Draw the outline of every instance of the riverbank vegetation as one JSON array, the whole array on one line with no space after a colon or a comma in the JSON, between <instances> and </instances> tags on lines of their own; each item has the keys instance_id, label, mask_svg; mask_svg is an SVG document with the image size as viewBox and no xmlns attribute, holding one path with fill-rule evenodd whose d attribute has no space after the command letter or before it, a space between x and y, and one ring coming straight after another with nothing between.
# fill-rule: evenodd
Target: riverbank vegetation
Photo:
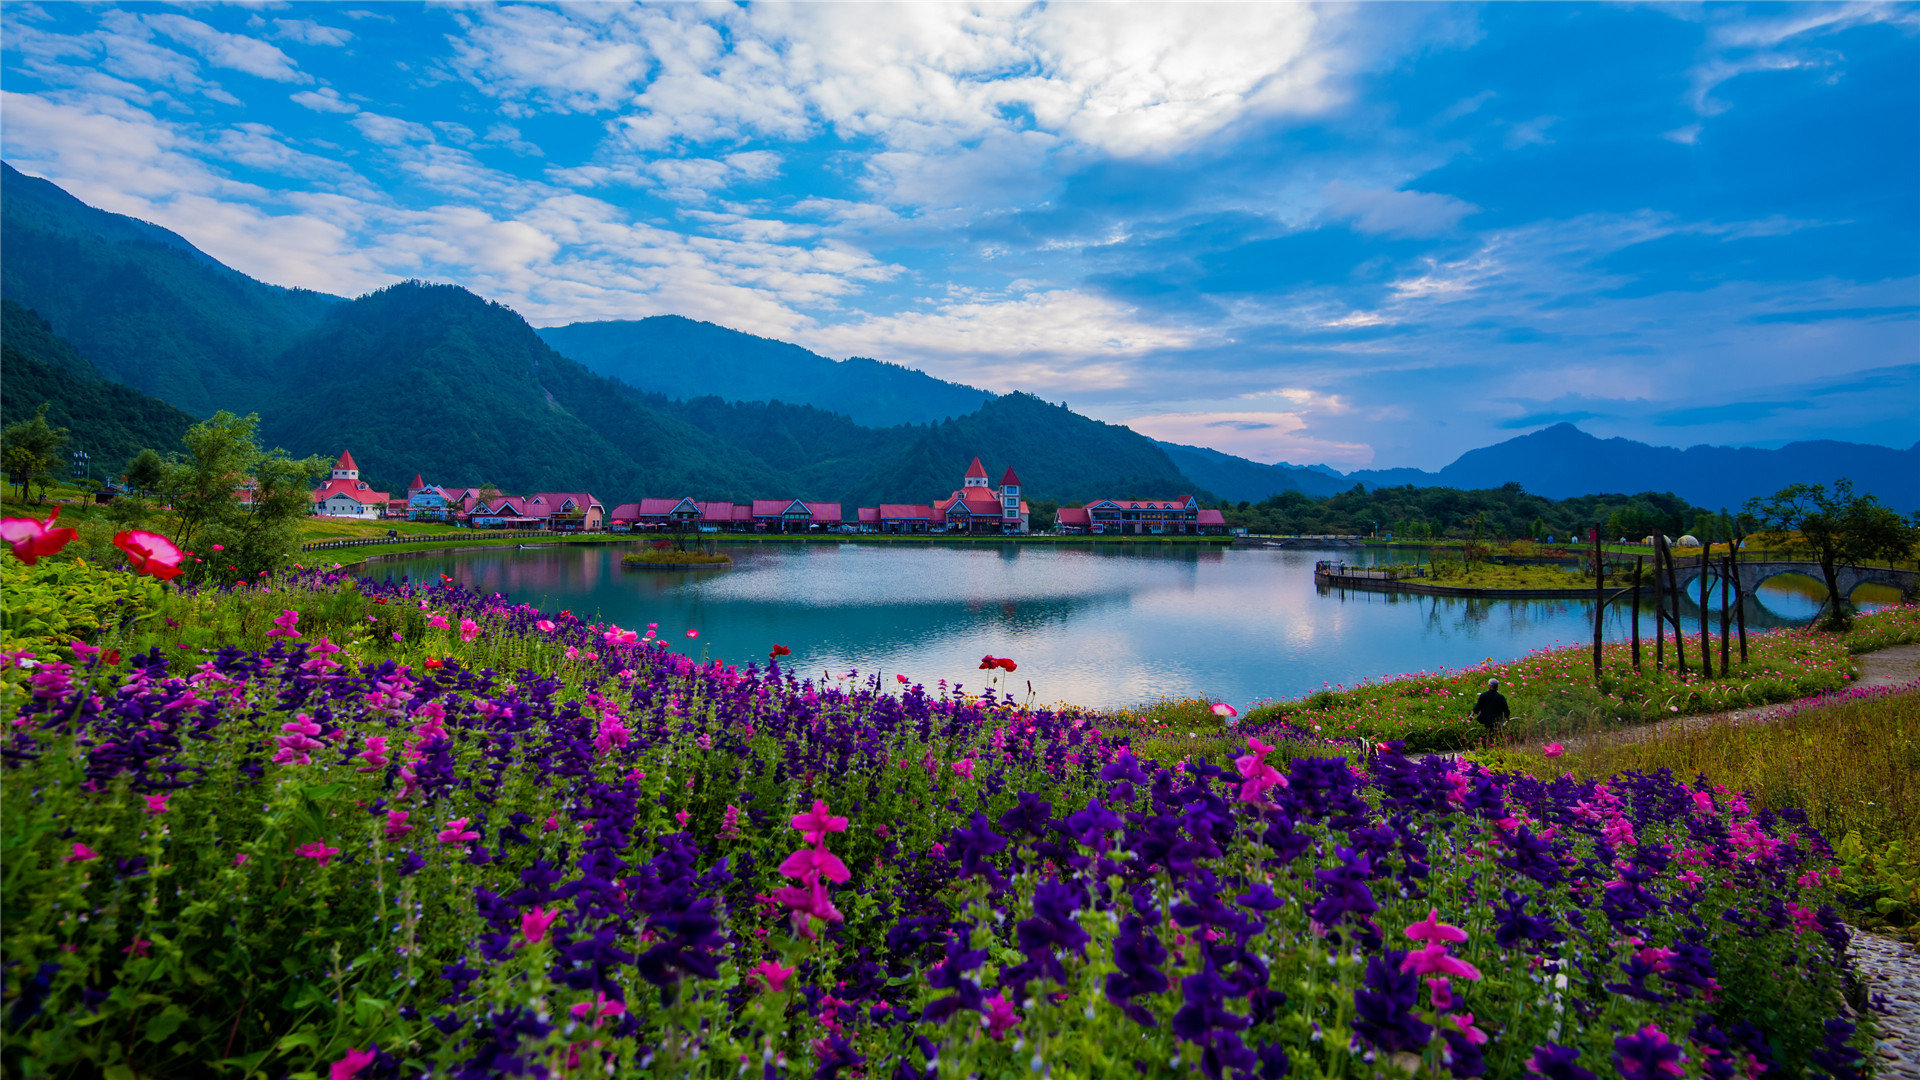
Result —
<instances>
[{"instance_id":1,"label":"riverbank vegetation","mask_svg":"<svg viewBox=\"0 0 1920 1080\"><path fill-rule=\"evenodd\" d=\"M1839 691L1762 716L1736 721L1720 717L1701 725L1678 725L1650 733L1598 730L1571 741L1550 759L1537 739L1474 757L1488 763L1545 776L1566 771L1580 778L1600 779L1627 771L1710 777L1723 792L1746 792L1757 806L1804 812L1811 824L1834 843L1842 859L1842 888L1861 913L1912 934L1920 914L1920 670L1913 686Z\"/></svg>"},{"instance_id":2,"label":"riverbank vegetation","mask_svg":"<svg viewBox=\"0 0 1920 1080\"><path fill-rule=\"evenodd\" d=\"M1795 812L1770 813L1672 776L1546 782L1387 751L1363 769L1324 753L1275 754L1291 726L1271 720L1230 759L1146 757L1088 713L1029 708L1010 698L1013 661L993 660L970 693L869 679L803 680L778 663L734 669L693 656L698 627L633 630L535 610L441 581L378 583L308 572L159 593L151 606L10 640L0 691L5 716L5 1014L0 1059L10 1074L359 1077L661 1071L689 1077L848 1075L1250 1076L1642 1074L1761 1061L1788 1074L1857 1072L1868 1036L1843 1017L1846 930L1830 899L1828 844ZM57 597L123 573L44 555L8 591Z\"/></svg>"},{"instance_id":3,"label":"riverbank vegetation","mask_svg":"<svg viewBox=\"0 0 1920 1080\"><path fill-rule=\"evenodd\" d=\"M1554 538L1561 543L1586 536L1589 529L1604 523L1604 537L1636 540L1657 530L1676 537L1694 529L1696 522L1710 512L1670 493L1647 492L1635 495L1598 495L1556 500L1528 493L1516 483L1478 491L1405 485L1367 490L1360 486L1322 500L1297 491L1283 492L1256 503L1245 502L1224 508L1228 524L1266 535L1391 535L1409 540L1456 539Z\"/></svg>"},{"instance_id":4,"label":"riverbank vegetation","mask_svg":"<svg viewBox=\"0 0 1920 1080\"><path fill-rule=\"evenodd\" d=\"M642 567L649 566L684 566L729 565L732 561L731 556L715 551L691 550L674 550L669 547L630 551L621 556L622 566Z\"/></svg>"},{"instance_id":5,"label":"riverbank vegetation","mask_svg":"<svg viewBox=\"0 0 1920 1080\"><path fill-rule=\"evenodd\" d=\"M1497 678L1515 716L1509 725L1518 735L1548 739L1605 724L1637 724L1671 717L1787 701L1843 688L1855 672L1854 652L1920 640L1920 606L1904 605L1861 615L1848 632L1836 633L1813 629L1781 629L1751 635L1748 661L1732 658L1731 673L1714 679L1653 667L1651 639L1643 643L1642 667L1634 669L1629 642L1607 642L1602 649L1602 680L1594 685L1591 648L1584 646L1539 650L1513 662L1490 662L1459 671L1408 673L1354 687L1333 687L1302 699L1264 704L1248 712L1248 722L1286 721L1330 737L1404 741L1411 750L1459 750L1475 745L1485 734L1468 716L1473 702L1489 678ZM1702 647L1699 635L1690 635L1685 646L1696 657Z\"/></svg>"}]
</instances>

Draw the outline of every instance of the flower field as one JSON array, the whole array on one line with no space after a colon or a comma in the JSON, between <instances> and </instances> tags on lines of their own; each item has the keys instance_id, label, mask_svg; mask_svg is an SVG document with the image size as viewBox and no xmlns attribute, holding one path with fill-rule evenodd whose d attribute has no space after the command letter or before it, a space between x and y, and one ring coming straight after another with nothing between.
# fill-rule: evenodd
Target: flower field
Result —
<instances>
[{"instance_id":1,"label":"flower field","mask_svg":"<svg viewBox=\"0 0 1920 1080\"><path fill-rule=\"evenodd\" d=\"M882 672L808 678L770 662L740 670L688 657L698 628L606 627L436 582L376 583L309 571L251 586L156 594L101 611L108 626L10 634L0 706L8 720L0 796L5 1074L130 1077L859 1076L1535 1076L1547 1079L1863 1075L1866 1035L1845 1018L1845 928L1829 901L1834 852L1803 818L1665 774L1546 781L1387 749L1358 763L1286 721L1248 719L1231 760L1147 758L1094 714L1027 707L986 686L921 686ZM7 576L10 596L35 597L126 575L50 561Z\"/></svg>"},{"instance_id":2,"label":"flower field","mask_svg":"<svg viewBox=\"0 0 1920 1080\"><path fill-rule=\"evenodd\" d=\"M1512 662L1493 662L1457 671L1409 673L1352 688L1332 688L1301 700L1267 704L1248 712L1248 722L1286 721L1327 737L1404 740L1409 750L1457 750L1472 746L1483 734L1468 716L1474 700L1489 678L1497 678L1515 713L1510 735L1545 738L1621 722L1633 723L1793 700L1845 687L1855 670L1852 654L1920 640L1920 605L1908 604L1862 614L1846 634L1808 628L1773 630L1750 635L1749 660L1742 665L1734 646L1732 674L1706 679L1699 672L1700 637L1687 636L1689 672L1684 677L1672 668L1672 641L1668 640L1668 670L1654 670L1651 638L1643 641L1641 670L1632 667L1630 643L1604 643L1602 683L1594 687L1591 646L1544 649Z\"/></svg>"}]
</instances>

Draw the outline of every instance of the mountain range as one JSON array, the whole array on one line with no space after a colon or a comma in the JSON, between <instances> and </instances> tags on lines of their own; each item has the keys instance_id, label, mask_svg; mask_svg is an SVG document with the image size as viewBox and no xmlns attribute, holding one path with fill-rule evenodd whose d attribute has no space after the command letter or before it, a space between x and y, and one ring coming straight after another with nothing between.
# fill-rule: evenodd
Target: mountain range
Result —
<instances>
[{"instance_id":1,"label":"mountain range","mask_svg":"<svg viewBox=\"0 0 1920 1080\"><path fill-rule=\"evenodd\" d=\"M1670 490L1701 506L1731 506L1799 479L1826 483L1844 475L1902 510L1920 509L1920 444L1906 450L1837 442L1798 443L1776 450L1700 446L1684 450L1592 436L1564 423L1470 452L1435 473L1413 469L1338 471L1322 465L1263 464L1208 448L1156 442L1123 426L1101 423L1025 394L996 395L874 359L833 360L792 345L677 316L534 329L510 309L455 286L405 282L353 300L262 283L224 265L165 228L90 207L51 183L0 164L0 295L6 299L4 405L9 422L50 401L49 415L109 468L144 444L168 450L186 423L219 409L260 413L262 437L300 456L352 450L370 484L398 492L416 471L437 484L495 484L506 490L594 490L604 501L686 493L713 499L790 496L855 504L930 499L952 489L970 457L982 455L993 474L1014 466L1033 500L1196 495L1249 502L1292 490L1320 498L1362 485L1485 488L1512 482L1556 499L1602 491Z\"/></svg>"}]
</instances>

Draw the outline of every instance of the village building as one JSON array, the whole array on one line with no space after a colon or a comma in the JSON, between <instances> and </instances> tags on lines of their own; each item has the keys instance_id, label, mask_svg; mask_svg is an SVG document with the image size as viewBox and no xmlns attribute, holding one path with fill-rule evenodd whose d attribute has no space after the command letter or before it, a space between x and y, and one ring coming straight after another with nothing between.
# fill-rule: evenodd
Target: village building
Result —
<instances>
[{"instance_id":1,"label":"village building","mask_svg":"<svg viewBox=\"0 0 1920 1080\"><path fill-rule=\"evenodd\" d=\"M389 492L372 490L367 483L359 479L359 470L350 453L343 450L327 482L312 492L313 513L322 516L368 519L377 519L384 513L390 500Z\"/></svg>"},{"instance_id":2,"label":"village building","mask_svg":"<svg viewBox=\"0 0 1920 1080\"><path fill-rule=\"evenodd\" d=\"M935 521L949 533L1024 535L1029 532L1030 510L1020 495L1021 482L1011 466L1006 470L997 490L989 486L988 475L979 458L975 456L963 479L963 487L945 499L936 501L931 507Z\"/></svg>"},{"instance_id":3,"label":"village building","mask_svg":"<svg viewBox=\"0 0 1920 1080\"><path fill-rule=\"evenodd\" d=\"M1102 499L1088 502L1079 507L1063 507L1056 512L1056 527L1061 533L1101 535L1216 535L1225 533L1226 525L1222 511L1201 508L1191 495L1165 500L1126 500Z\"/></svg>"}]
</instances>

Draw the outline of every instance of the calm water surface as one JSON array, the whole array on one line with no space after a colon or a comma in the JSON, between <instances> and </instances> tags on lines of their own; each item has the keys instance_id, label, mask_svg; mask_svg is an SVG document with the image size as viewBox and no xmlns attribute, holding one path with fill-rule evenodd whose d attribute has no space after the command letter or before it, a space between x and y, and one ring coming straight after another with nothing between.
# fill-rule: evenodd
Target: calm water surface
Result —
<instances>
[{"instance_id":1,"label":"calm water surface","mask_svg":"<svg viewBox=\"0 0 1920 1080\"><path fill-rule=\"evenodd\" d=\"M789 545L726 546L735 564L724 570L626 570L620 564L621 546L431 554L372 565L374 575L452 576L464 584L540 607L643 629L651 623L676 649L733 663L763 662L776 642L794 650L785 662L800 674L899 673L930 686L940 679L978 689L988 678L977 666L984 653L1013 658L1020 668L1001 683L1024 697L1029 681L1036 699L1114 708L1166 697L1204 696L1241 706L1381 676L1515 658L1540 647L1591 640L1590 600L1469 600L1315 588L1311 572L1319 557L1370 565L1414 560L1409 552L1378 550L1331 552L1255 548ZM1807 579L1774 578L1748 608L1749 628L1804 622L1816 613L1824 589ZM1627 611L1609 611L1608 638L1627 636Z\"/></svg>"}]
</instances>

